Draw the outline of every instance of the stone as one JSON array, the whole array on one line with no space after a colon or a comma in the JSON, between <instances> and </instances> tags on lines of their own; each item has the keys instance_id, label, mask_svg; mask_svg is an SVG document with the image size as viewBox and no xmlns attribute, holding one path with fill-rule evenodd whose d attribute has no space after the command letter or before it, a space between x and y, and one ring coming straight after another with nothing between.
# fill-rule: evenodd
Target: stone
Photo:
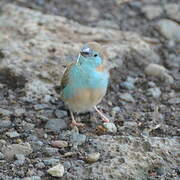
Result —
<instances>
[{"instance_id":1,"label":"stone","mask_svg":"<svg viewBox=\"0 0 180 180\"><path fill-rule=\"evenodd\" d=\"M103 123L103 125L107 130L107 132L116 133L117 132L117 128L114 123L109 122L107 123Z\"/></svg>"},{"instance_id":2,"label":"stone","mask_svg":"<svg viewBox=\"0 0 180 180\"><path fill-rule=\"evenodd\" d=\"M173 77L170 76L167 72L166 68L163 66L156 64L149 64L145 69L145 71L144 69L146 75L151 76L157 77L158 78L166 82L167 83L172 84L174 81Z\"/></svg>"},{"instance_id":3,"label":"stone","mask_svg":"<svg viewBox=\"0 0 180 180\"><path fill-rule=\"evenodd\" d=\"M10 120L0 120L0 128L9 128L13 125L12 124Z\"/></svg>"},{"instance_id":4,"label":"stone","mask_svg":"<svg viewBox=\"0 0 180 180\"><path fill-rule=\"evenodd\" d=\"M156 87L148 89L148 94L152 96L154 98L159 98L161 95L161 91L159 87Z\"/></svg>"},{"instance_id":5,"label":"stone","mask_svg":"<svg viewBox=\"0 0 180 180\"><path fill-rule=\"evenodd\" d=\"M41 177L39 176L32 176L30 177L26 177L21 180L41 180Z\"/></svg>"},{"instance_id":6,"label":"stone","mask_svg":"<svg viewBox=\"0 0 180 180\"><path fill-rule=\"evenodd\" d=\"M99 152L97 153L92 153L87 155L85 159L88 163L93 163L98 161L100 157L100 153Z\"/></svg>"},{"instance_id":7,"label":"stone","mask_svg":"<svg viewBox=\"0 0 180 180\"><path fill-rule=\"evenodd\" d=\"M169 18L178 22L180 22L180 5L176 3L166 3L164 6L165 11L167 15Z\"/></svg>"},{"instance_id":8,"label":"stone","mask_svg":"<svg viewBox=\"0 0 180 180\"><path fill-rule=\"evenodd\" d=\"M158 23L157 21L156 28L166 39L171 40L176 42L180 42L180 25L173 21L168 19L161 19Z\"/></svg>"},{"instance_id":9,"label":"stone","mask_svg":"<svg viewBox=\"0 0 180 180\"><path fill-rule=\"evenodd\" d=\"M126 89L131 90L135 88L134 83L135 83L135 79L129 76L128 77L126 81L121 83L120 85Z\"/></svg>"},{"instance_id":10,"label":"stone","mask_svg":"<svg viewBox=\"0 0 180 180\"><path fill-rule=\"evenodd\" d=\"M48 120L45 126L45 128L49 130L54 132L58 132L63 129L67 128L67 124L65 120L63 119L52 119Z\"/></svg>"},{"instance_id":11,"label":"stone","mask_svg":"<svg viewBox=\"0 0 180 180\"><path fill-rule=\"evenodd\" d=\"M20 135L17 131L14 131L10 132L6 132L6 135L11 138L15 138L20 136Z\"/></svg>"},{"instance_id":12,"label":"stone","mask_svg":"<svg viewBox=\"0 0 180 180\"><path fill-rule=\"evenodd\" d=\"M142 9L141 10L145 15L148 20L152 20L158 17L162 14L163 10L161 6L155 5L145 5L147 6L142 6Z\"/></svg>"},{"instance_id":13,"label":"stone","mask_svg":"<svg viewBox=\"0 0 180 180\"><path fill-rule=\"evenodd\" d=\"M0 115L7 116L11 115L12 113L12 112L6 109L0 108Z\"/></svg>"},{"instance_id":14,"label":"stone","mask_svg":"<svg viewBox=\"0 0 180 180\"><path fill-rule=\"evenodd\" d=\"M43 160L44 164L47 166L51 166L55 165L59 163L59 159L51 158Z\"/></svg>"},{"instance_id":15,"label":"stone","mask_svg":"<svg viewBox=\"0 0 180 180\"><path fill-rule=\"evenodd\" d=\"M85 143L86 139L86 135L82 134L80 134L77 132L72 132L70 139L70 142L74 145L72 146L76 147Z\"/></svg>"},{"instance_id":16,"label":"stone","mask_svg":"<svg viewBox=\"0 0 180 180\"><path fill-rule=\"evenodd\" d=\"M55 110L55 114L57 118L62 118L66 116L68 116L67 111L60 110L56 109L58 110Z\"/></svg>"},{"instance_id":17,"label":"stone","mask_svg":"<svg viewBox=\"0 0 180 180\"><path fill-rule=\"evenodd\" d=\"M37 167L35 168L42 169L45 167L45 164L42 162L37 163L35 166Z\"/></svg>"},{"instance_id":18,"label":"stone","mask_svg":"<svg viewBox=\"0 0 180 180\"><path fill-rule=\"evenodd\" d=\"M4 154L0 152L0 160L3 160L5 158Z\"/></svg>"},{"instance_id":19,"label":"stone","mask_svg":"<svg viewBox=\"0 0 180 180\"><path fill-rule=\"evenodd\" d=\"M59 148L63 148L68 147L68 142L67 141L59 140L55 140L57 141L52 141L51 144L51 146Z\"/></svg>"},{"instance_id":20,"label":"stone","mask_svg":"<svg viewBox=\"0 0 180 180\"><path fill-rule=\"evenodd\" d=\"M18 160L20 160L24 161L25 160L25 156L22 154L15 154L15 158Z\"/></svg>"},{"instance_id":21,"label":"stone","mask_svg":"<svg viewBox=\"0 0 180 180\"><path fill-rule=\"evenodd\" d=\"M13 159L15 154L21 154L26 156L27 155L31 154L33 151L30 144L28 143L21 143L19 144L12 144L7 146L3 146L2 148L2 152L5 156L7 159Z\"/></svg>"},{"instance_id":22,"label":"stone","mask_svg":"<svg viewBox=\"0 0 180 180\"><path fill-rule=\"evenodd\" d=\"M58 150L59 152L58 148L46 147L45 147L43 151L44 151L44 153L48 156L58 155L59 154Z\"/></svg>"},{"instance_id":23,"label":"stone","mask_svg":"<svg viewBox=\"0 0 180 180\"><path fill-rule=\"evenodd\" d=\"M127 102L131 102L131 103L135 102L135 101L131 94L127 93L121 93L119 97L123 100Z\"/></svg>"},{"instance_id":24,"label":"stone","mask_svg":"<svg viewBox=\"0 0 180 180\"><path fill-rule=\"evenodd\" d=\"M59 164L55 166L47 170L47 171L51 176L56 177L62 177L64 174L64 166L61 164Z\"/></svg>"},{"instance_id":25,"label":"stone","mask_svg":"<svg viewBox=\"0 0 180 180\"><path fill-rule=\"evenodd\" d=\"M23 108L19 108L15 109L15 110L14 114L15 112L15 116L19 117L23 115L25 113L25 109Z\"/></svg>"}]
</instances>

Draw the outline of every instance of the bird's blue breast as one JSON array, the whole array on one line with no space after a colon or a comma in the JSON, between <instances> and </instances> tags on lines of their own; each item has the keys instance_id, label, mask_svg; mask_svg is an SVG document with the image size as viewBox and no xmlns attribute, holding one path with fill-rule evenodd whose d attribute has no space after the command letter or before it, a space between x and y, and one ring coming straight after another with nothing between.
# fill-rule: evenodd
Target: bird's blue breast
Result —
<instances>
[{"instance_id":1,"label":"bird's blue breast","mask_svg":"<svg viewBox=\"0 0 180 180\"><path fill-rule=\"evenodd\" d=\"M85 88L83 89L91 88L89 89L100 88L105 88L106 90L108 83L109 73L107 72L98 72L95 67L92 67L88 64L81 65L77 65L75 64L71 69L69 75L69 82L65 88L63 90L63 97L68 99L75 95L78 90Z\"/></svg>"}]
</instances>

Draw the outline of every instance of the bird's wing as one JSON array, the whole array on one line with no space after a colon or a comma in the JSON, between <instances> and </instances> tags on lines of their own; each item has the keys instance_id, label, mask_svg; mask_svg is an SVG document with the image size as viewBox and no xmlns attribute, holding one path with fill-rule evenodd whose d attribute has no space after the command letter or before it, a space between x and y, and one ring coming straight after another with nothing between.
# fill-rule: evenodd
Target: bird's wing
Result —
<instances>
[{"instance_id":1,"label":"bird's wing","mask_svg":"<svg viewBox=\"0 0 180 180\"><path fill-rule=\"evenodd\" d=\"M63 74L63 76L61 80L60 89L61 90L63 90L67 85L69 81L69 73L72 67L75 63L72 63L68 65L65 70Z\"/></svg>"}]
</instances>

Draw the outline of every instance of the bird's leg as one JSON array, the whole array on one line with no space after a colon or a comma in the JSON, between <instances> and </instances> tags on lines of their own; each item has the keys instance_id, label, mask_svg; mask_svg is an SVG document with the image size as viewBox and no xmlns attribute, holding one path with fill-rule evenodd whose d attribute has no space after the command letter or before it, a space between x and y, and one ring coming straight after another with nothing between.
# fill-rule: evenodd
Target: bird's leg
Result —
<instances>
[{"instance_id":1,"label":"bird's leg","mask_svg":"<svg viewBox=\"0 0 180 180\"><path fill-rule=\"evenodd\" d=\"M99 110L98 110L96 106L94 108L98 113L101 117L104 122L108 123L109 121L109 119Z\"/></svg>"},{"instance_id":2,"label":"bird's leg","mask_svg":"<svg viewBox=\"0 0 180 180\"><path fill-rule=\"evenodd\" d=\"M77 126L82 127L85 125L82 123L78 123L76 122L72 111L70 109L70 113L72 121L71 125L73 126Z\"/></svg>"}]
</instances>

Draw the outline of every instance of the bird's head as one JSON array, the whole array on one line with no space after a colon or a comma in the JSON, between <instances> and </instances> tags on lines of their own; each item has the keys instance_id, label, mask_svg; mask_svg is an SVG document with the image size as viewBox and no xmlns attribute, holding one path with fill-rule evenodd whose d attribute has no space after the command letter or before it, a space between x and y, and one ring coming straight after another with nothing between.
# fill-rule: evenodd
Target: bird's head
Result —
<instances>
[{"instance_id":1,"label":"bird's head","mask_svg":"<svg viewBox=\"0 0 180 180\"><path fill-rule=\"evenodd\" d=\"M99 43L94 42L90 42L86 44L85 44L81 50L79 55L78 62L80 64L87 64L94 67L97 67L103 64L104 63L103 52L102 48Z\"/></svg>"}]
</instances>

